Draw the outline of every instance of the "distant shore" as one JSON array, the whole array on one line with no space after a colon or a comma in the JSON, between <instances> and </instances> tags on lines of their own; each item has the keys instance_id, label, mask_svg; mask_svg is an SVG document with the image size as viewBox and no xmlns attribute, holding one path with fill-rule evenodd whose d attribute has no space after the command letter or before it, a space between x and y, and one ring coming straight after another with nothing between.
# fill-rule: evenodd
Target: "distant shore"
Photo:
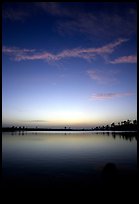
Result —
<instances>
[{"instance_id":1,"label":"distant shore","mask_svg":"<svg viewBox=\"0 0 139 204\"><path fill-rule=\"evenodd\" d=\"M128 120L126 121L122 121L117 123L119 124L115 124L114 122L110 125L102 126L98 126L94 128L93 127L91 128L83 128L85 127L79 128L74 128L67 126L66 126L62 128L42 128L35 126L37 127L27 127L23 126L15 127L17 126L7 127L2 127L2 132L6 132L21 131L134 131L136 132L138 130L137 125L137 120L132 120L134 121Z\"/></svg>"}]
</instances>

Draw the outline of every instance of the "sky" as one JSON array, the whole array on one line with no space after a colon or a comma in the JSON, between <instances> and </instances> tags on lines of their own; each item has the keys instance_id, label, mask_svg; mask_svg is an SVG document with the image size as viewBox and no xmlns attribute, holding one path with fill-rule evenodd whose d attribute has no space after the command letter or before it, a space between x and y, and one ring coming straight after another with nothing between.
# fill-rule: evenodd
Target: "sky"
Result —
<instances>
[{"instance_id":1,"label":"sky","mask_svg":"<svg viewBox=\"0 0 139 204\"><path fill-rule=\"evenodd\" d=\"M113 3L57 2L25 2L19 3L3 3L2 8L2 126L9 126L46 127L93 127L110 124L113 122L117 123L128 119L132 120L137 119L137 11L135 3Z\"/></svg>"}]
</instances>

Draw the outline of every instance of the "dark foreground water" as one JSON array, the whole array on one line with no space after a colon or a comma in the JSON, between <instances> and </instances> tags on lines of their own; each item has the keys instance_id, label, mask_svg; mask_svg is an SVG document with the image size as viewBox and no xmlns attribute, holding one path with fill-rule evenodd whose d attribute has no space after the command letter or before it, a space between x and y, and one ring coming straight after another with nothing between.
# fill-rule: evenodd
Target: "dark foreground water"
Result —
<instances>
[{"instance_id":1,"label":"dark foreground water","mask_svg":"<svg viewBox=\"0 0 139 204\"><path fill-rule=\"evenodd\" d=\"M59 190L88 191L92 191L92 189L103 189L107 187L111 188L117 186L120 188L135 189L134 184L136 179L137 167L137 139L135 133L116 133L108 132L110 133L102 132L63 132L18 132L14 133L2 133L2 187L5 188L45 188L50 191Z\"/></svg>"}]
</instances>

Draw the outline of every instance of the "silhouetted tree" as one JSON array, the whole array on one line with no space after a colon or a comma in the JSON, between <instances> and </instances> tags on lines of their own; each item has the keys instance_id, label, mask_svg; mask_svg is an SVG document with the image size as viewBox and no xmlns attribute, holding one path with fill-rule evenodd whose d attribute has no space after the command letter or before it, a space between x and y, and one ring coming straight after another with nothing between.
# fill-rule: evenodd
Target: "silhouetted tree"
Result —
<instances>
[{"instance_id":1,"label":"silhouetted tree","mask_svg":"<svg viewBox=\"0 0 139 204\"><path fill-rule=\"evenodd\" d=\"M131 121L131 120L128 119L126 123L127 124L129 125Z\"/></svg>"},{"instance_id":2,"label":"silhouetted tree","mask_svg":"<svg viewBox=\"0 0 139 204\"><path fill-rule=\"evenodd\" d=\"M106 127L102 126L102 130L106 129L104 128Z\"/></svg>"},{"instance_id":3,"label":"silhouetted tree","mask_svg":"<svg viewBox=\"0 0 139 204\"><path fill-rule=\"evenodd\" d=\"M115 127L115 123L113 122L111 125L111 127Z\"/></svg>"},{"instance_id":4,"label":"silhouetted tree","mask_svg":"<svg viewBox=\"0 0 139 204\"><path fill-rule=\"evenodd\" d=\"M133 120L133 124L136 125L137 125L137 120Z\"/></svg>"},{"instance_id":5,"label":"silhouetted tree","mask_svg":"<svg viewBox=\"0 0 139 204\"><path fill-rule=\"evenodd\" d=\"M106 125L105 129L108 130L110 129L109 125Z\"/></svg>"},{"instance_id":6,"label":"silhouetted tree","mask_svg":"<svg viewBox=\"0 0 139 204\"><path fill-rule=\"evenodd\" d=\"M121 121L121 125L124 125L124 121Z\"/></svg>"}]
</instances>

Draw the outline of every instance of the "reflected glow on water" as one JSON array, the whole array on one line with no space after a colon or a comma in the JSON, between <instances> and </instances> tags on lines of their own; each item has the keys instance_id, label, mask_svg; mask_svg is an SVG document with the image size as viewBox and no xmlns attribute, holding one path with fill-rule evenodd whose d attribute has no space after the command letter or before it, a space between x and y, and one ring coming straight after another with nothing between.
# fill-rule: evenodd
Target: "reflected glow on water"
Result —
<instances>
[{"instance_id":1,"label":"reflected glow on water","mask_svg":"<svg viewBox=\"0 0 139 204\"><path fill-rule=\"evenodd\" d=\"M53 174L58 175L72 176L76 173L77 174L87 174L88 172L95 173L99 174L107 163L111 162L115 164L118 169L122 171L127 171L129 170L133 172L136 171L137 161L137 142L135 137L132 137L132 139L123 139L122 135L113 136L112 133L106 134L100 133L98 134L94 132L92 133L69 133L53 133L39 132L37 133L30 132L23 134L13 133L15 134L7 133L3 133L2 138L2 155L3 175L10 175L11 177L15 175L26 175L31 172L33 175L33 173L45 176L49 176Z\"/></svg>"}]
</instances>

